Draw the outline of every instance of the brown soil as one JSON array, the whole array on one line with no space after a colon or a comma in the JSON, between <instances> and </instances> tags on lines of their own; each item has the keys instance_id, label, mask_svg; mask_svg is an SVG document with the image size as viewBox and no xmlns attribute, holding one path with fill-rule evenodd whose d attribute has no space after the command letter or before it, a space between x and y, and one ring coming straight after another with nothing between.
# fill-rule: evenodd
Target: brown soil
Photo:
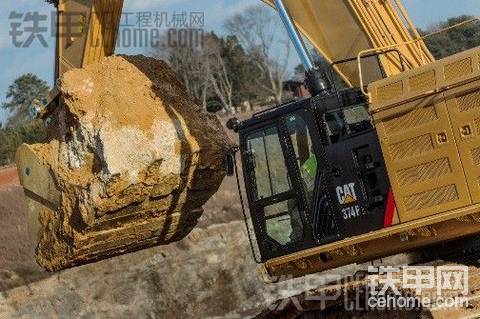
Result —
<instances>
[{"instance_id":1,"label":"brown soil","mask_svg":"<svg viewBox=\"0 0 480 319\"><path fill-rule=\"evenodd\" d=\"M0 168L0 188L1 186L14 185L19 185L19 180L17 170L15 166L12 166L8 167Z\"/></svg>"}]
</instances>

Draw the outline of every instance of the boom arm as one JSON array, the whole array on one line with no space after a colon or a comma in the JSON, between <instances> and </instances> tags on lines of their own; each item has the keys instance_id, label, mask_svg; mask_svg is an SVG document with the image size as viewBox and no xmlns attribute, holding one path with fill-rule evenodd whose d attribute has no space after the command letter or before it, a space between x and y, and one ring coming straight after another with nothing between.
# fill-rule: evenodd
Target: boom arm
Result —
<instances>
[{"instance_id":1,"label":"boom arm","mask_svg":"<svg viewBox=\"0 0 480 319\"><path fill-rule=\"evenodd\" d=\"M420 39L416 43L397 47L404 63L405 69L412 69L434 61L433 57L420 37L400 0L330 0L326 1L308 0L283 0L284 3L298 28L329 63L355 57L359 52L366 49L396 45L413 40ZM379 57L380 63L386 75L391 76L402 72L402 64L398 53L392 52ZM336 70L346 83L352 86L359 86L359 75L356 63L336 65ZM363 74L371 78L378 78L379 66L376 61L368 60L363 69L372 74ZM274 0L263 0L270 5L274 7Z\"/></svg>"}]
</instances>

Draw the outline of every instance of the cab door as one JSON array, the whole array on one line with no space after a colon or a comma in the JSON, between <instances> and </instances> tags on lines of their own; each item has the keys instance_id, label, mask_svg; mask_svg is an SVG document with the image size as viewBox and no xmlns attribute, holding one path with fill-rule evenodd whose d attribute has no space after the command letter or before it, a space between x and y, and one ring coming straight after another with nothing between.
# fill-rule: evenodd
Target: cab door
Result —
<instances>
[{"instance_id":1,"label":"cab door","mask_svg":"<svg viewBox=\"0 0 480 319\"><path fill-rule=\"evenodd\" d=\"M312 233L306 217L308 208L305 204L302 184L297 176L297 169L292 164L291 152L289 138L286 134L285 120L281 118L274 122L264 123L260 126L252 129L241 138L242 157L247 193L249 199L250 211L261 256L262 261L292 253L313 246Z\"/></svg>"},{"instance_id":2,"label":"cab door","mask_svg":"<svg viewBox=\"0 0 480 319\"><path fill-rule=\"evenodd\" d=\"M292 161L291 166L294 170L299 181L299 188L302 192L307 214L307 218L315 241L317 245L329 243L340 239L341 227L340 223L339 208L337 204L330 199L334 198L332 179L332 175L329 169L330 165L327 162L327 155L323 144L319 126L315 120L314 110L310 108L303 108L288 114L284 117L285 125L287 132L287 142L290 155L288 158Z\"/></svg>"}]
</instances>

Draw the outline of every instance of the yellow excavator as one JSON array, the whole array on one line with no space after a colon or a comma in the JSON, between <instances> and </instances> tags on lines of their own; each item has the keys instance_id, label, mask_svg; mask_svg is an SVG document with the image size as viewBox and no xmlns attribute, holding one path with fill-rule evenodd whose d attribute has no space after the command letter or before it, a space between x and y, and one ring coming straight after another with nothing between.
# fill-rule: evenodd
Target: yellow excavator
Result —
<instances>
[{"instance_id":1,"label":"yellow excavator","mask_svg":"<svg viewBox=\"0 0 480 319\"><path fill-rule=\"evenodd\" d=\"M269 277L295 277L411 251L440 251L424 248L442 246L441 251L452 255L477 252L480 231L480 47L435 61L400 0L264 0L278 12L306 70L306 83L312 97L292 101L255 114L248 120L231 119L227 126L239 134L238 156L241 160L245 188L239 190L242 203L246 194L245 219L254 258ZM65 72L97 62L114 52L123 4L122 0L60 0L55 2L58 12L58 29L55 77L60 78ZM42 180L32 180L22 175L35 159L24 157L19 153L18 165L22 183L26 191L31 216L37 216L40 208L51 200L47 191L37 186ZM309 41L348 86L341 89L323 79L305 46L304 40ZM48 106L39 113L41 117L56 107L58 91L54 89ZM233 174L236 155L233 151L226 159L227 169Z\"/></svg>"}]
</instances>

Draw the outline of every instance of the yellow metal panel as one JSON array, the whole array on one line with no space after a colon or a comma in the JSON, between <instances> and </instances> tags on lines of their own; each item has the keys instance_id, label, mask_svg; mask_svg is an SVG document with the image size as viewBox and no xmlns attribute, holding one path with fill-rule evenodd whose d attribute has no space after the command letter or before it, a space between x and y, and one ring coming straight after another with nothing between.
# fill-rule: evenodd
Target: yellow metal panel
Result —
<instances>
[{"instance_id":1,"label":"yellow metal panel","mask_svg":"<svg viewBox=\"0 0 480 319\"><path fill-rule=\"evenodd\" d=\"M404 85L402 80L396 82L390 83L377 89L377 94L378 100L382 103L387 102L393 99L396 99L403 95L404 91Z\"/></svg>"},{"instance_id":2,"label":"yellow metal panel","mask_svg":"<svg viewBox=\"0 0 480 319\"><path fill-rule=\"evenodd\" d=\"M387 168L394 192L401 222L412 220L480 202L480 48L475 48L422 67L376 82L368 87L373 96L370 108L381 143Z\"/></svg>"},{"instance_id":3,"label":"yellow metal panel","mask_svg":"<svg viewBox=\"0 0 480 319\"><path fill-rule=\"evenodd\" d=\"M445 79L447 81L451 81L456 80L463 77L467 77L471 75L473 71L473 62L471 57L467 57L465 58L445 65L444 69Z\"/></svg>"},{"instance_id":4,"label":"yellow metal panel","mask_svg":"<svg viewBox=\"0 0 480 319\"><path fill-rule=\"evenodd\" d=\"M469 205L471 201L461 161L458 152L446 105L442 94L436 95L410 102L398 107L387 115L376 115L377 130L379 135L386 164L396 201L400 222L407 222Z\"/></svg>"},{"instance_id":5,"label":"yellow metal panel","mask_svg":"<svg viewBox=\"0 0 480 319\"><path fill-rule=\"evenodd\" d=\"M74 0L60 0L58 8L58 22L57 51L56 78L60 77L65 72L73 68L78 68L82 66L86 39L88 31L91 8L93 0L80 1Z\"/></svg>"},{"instance_id":6,"label":"yellow metal panel","mask_svg":"<svg viewBox=\"0 0 480 319\"><path fill-rule=\"evenodd\" d=\"M424 66L411 70L402 73L370 84L368 90L371 98L370 109L370 113L377 113L392 108L407 101L415 100L424 96L440 92L444 92L451 88L473 81L480 76L480 47L477 47ZM388 93L392 91L391 86L400 87L400 82L402 83L401 88L396 90L394 95Z\"/></svg>"},{"instance_id":7,"label":"yellow metal panel","mask_svg":"<svg viewBox=\"0 0 480 319\"><path fill-rule=\"evenodd\" d=\"M123 0L61 0L58 7L59 35L57 39L57 65L56 76L57 78L67 71L73 68L79 68L99 60L114 53L123 4ZM72 36L67 33L70 27Z\"/></svg>"},{"instance_id":8,"label":"yellow metal panel","mask_svg":"<svg viewBox=\"0 0 480 319\"><path fill-rule=\"evenodd\" d=\"M409 78L409 86L411 91L415 92L422 91L426 91L434 89L436 84L436 75L435 70L430 70L425 72L424 72L413 76Z\"/></svg>"}]
</instances>

